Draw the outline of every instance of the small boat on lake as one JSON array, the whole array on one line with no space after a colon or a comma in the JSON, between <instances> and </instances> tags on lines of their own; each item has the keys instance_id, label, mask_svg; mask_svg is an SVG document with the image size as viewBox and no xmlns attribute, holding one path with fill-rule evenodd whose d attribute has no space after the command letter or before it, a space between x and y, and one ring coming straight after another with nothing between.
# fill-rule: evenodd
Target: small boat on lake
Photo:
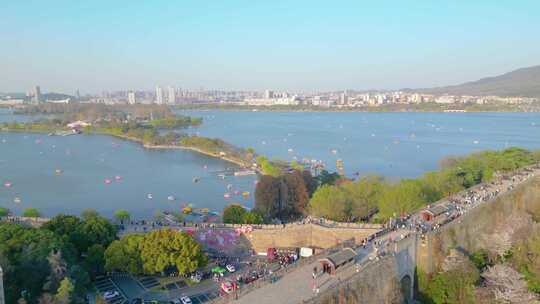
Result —
<instances>
[{"instance_id":1,"label":"small boat on lake","mask_svg":"<svg viewBox=\"0 0 540 304\"><path fill-rule=\"evenodd\" d=\"M207 214L210 212L209 209L210 208L197 208L192 210L193 213L204 214L202 215Z\"/></svg>"},{"instance_id":2,"label":"small boat on lake","mask_svg":"<svg viewBox=\"0 0 540 304\"><path fill-rule=\"evenodd\" d=\"M234 172L234 176L243 176L254 175L257 173L253 170L239 170Z\"/></svg>"},{"instance_id":3,"label":"small boat on lake","mask_svg":"<svg viewBox=\"0 0 540 304\"><path fill-rule=\"evenodd\" d=\"M177 199L173 196L171 195L166 198L170 201L174 201Z\"/></svg>"},{"instance_id":4,"label":"small boat on lake","mask_svg":"<svg viewBox=\"0 0 540 304\"><path fill-rule=\"evenodd\" d=\"M192 181L195 183L197 183L199 180L199 178L197 177L193 177Z\"/></svg>"},{"instance_id":5,"label":"small boat on lake","mask_svg":"<svg viewBox=\"0 0 540 304\"><path fill-rule=\"evenodd\" d=\"M4 185L7 189L8 188L12 187L12 183L10 182L5 182Z\"/></svg>"},{"instance_id":6,"label":"small boat on lake","mask_svg":"<svg viewBox=\"0 0 540 304\"><path fill-rule=\"evenodd\" d=\"M20 204L21 203L21 199L19 197L15 197L13 201L15 202L13 203Z\"/></svg>"},{"instance_id":7,"label":"small boat on lake","mask_svg":"<svg viewBox=\"0 0 540 304\"><path fill-rule=\"evenodd\" d=\"M118 181L122 180L122 177L118 175L116 175L115 178L116 181Z\"/></svg>"},{"instance_id":8,"label":"small boat on lake","mask_svg":"<svg viewBox=\"0 0 540 304\"><path fill-rule=\"evenodd\" d=\"M230 193L226 193L223 195L225 199L229 199L231 197Z\"/></svg>"},{"instance_id":9,"label":"small boat on lake","mask_svg":"<svg viewBox=\"0 0 540 304\"><path fill-rule=\"evenodd\" d=\"M148 194L147 195L148 200L149 199L153 199L153 195L150 193Z\"/></svg>"},{"instance_id":10,"label":"small boat on lake","mask_svg":"<svg viewBox=\"0 0 540 304\"><path fill-rule=\"evenodd\" d=\"M104 181L105 185L106 183L107 185L112 183L112 180L110 179L105 179Z\"/></svg>"}]
</instances>

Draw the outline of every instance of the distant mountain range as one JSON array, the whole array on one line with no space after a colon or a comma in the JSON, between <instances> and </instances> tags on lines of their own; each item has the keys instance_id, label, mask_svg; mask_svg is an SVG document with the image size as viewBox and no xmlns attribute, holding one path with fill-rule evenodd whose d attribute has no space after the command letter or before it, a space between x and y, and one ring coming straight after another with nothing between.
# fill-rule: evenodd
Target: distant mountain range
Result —
<instances>
[{"instance_id":1,"label":"distant mountain range","mask_svg":"<svg viewBox=\"0 0 540 304\"><path fill-rule=\"evenodd\" d=\"M536 97L540 99L540 65L536 66L518 69L499 76L483 78L479 80L456 85L424 89L412 90L431 94L468 95L487 96L487 95L508 96Z\"/></svg>"}]
</instances>

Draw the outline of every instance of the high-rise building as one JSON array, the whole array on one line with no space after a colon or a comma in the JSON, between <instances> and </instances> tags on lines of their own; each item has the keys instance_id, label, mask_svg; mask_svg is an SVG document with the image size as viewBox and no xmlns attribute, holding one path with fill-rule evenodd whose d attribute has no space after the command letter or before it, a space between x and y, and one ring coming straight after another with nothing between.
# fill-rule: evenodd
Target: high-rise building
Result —
<instances>
[{"instance_id":1,"label":"high-rise building","mask_svg":"<svg viewBox=\"0 0 540 304\"><path fill-rule=\"evenodd\" d=\"M171 104L175 104L176 102L176 91L174 87L168 87L168 103Z\"/></svg>"},{"instance_id":2,"label":"high-rise building","mask_svg":"<svg viewBox=\"0 0 540 304\"><path fill-rule=\"evenodd\" d=\"M348 97L346 93L347 92L345 92L340 95L340 97L339 104L342 105L347 105L348 103Z\"/></svg>"},{"instance_id":3,"label":"high-rise building","mask_svg":"<svg viewBox=\"0 0 540 304\"><path fill-rule=\"evenodd\" d=\"M35 86L33 92L33 101L36 105L37 104L40 102L41 96L40 86Z\"/></svg>"},{"instance_id":4,"label":"high-rise building","mask_svg":"<svg viewBox=\"0 0 540 304\"><path fill-rule=\"evenodd\" d=\"M136 99L135 94L133 91L129 91L128 94L128 103L132 105L136 103Z\"/></svg>"},{"instance_id":5,"label":"high-rise building","mask_svg":"<svg viewBox=\"0 0 540 304\"><path fill-rule=\"evenodd\" d=\"M162 88L158 86L156 86L156 103L158 104L162 104L164 103L163 92Z\"/></svg>"},{"instance_id":6,"label":"high-rise building","mask_svg":"<svg viewBox=\"0 0 540 304\"><path fill-rule=\"evenodd\" d=\"M264 99L270 99L274 97L274 95L273 91L269 90L265 90L264 97Z\"/></svg>"},{"instance_id":7,"label":"high-rise building","mask_svg":"<svg viewBox=\"0 0 540 304\"><path fill-rule=\"evenodd\" d=\"M78 88L76 91L76 99L79 100L80 100L80 92Z\"/></svg>"}]
</instances>

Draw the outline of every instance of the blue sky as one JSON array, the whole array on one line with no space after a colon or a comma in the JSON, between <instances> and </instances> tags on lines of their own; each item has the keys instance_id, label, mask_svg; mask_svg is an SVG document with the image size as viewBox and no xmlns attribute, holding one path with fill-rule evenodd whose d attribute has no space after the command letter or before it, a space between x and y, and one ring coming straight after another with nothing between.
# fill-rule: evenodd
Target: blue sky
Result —
<instances>
[{"instance_id":1,"label":"blue sky","mask_svg":"<svg viewBox=\"0 0 540 304\"><path fill-rule=\"evenodd\" d=\"M0 91L23 91L38 83L46 91L62 91L70 94L78 87L82 93L121 89L151 89L157 84L188 88L313 90L424 87L453 84L499 74L516 68L540 64L540 1L482 1L422 1L314 1L237 1L229 0L203 1L60 1L0 0Z\"/></svg>"}]
</instances>

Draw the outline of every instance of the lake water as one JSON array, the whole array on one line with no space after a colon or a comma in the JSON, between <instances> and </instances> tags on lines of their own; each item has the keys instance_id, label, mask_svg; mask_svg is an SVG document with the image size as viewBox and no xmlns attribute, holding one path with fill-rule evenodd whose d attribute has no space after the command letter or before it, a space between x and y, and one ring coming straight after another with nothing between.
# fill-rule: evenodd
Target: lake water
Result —
<instances>
[{"instance_id":1,"label":"lake water","mask_svg":"<svg viewBox=\"0 0 540 304\"><path fill-rule=\"evenodd\" d=\"M427 171L437 169L440 159L450 155L462 155L485 149L501 149L511 146L530 148L540 148L540 113L399 113L323 112L261 112L239 111L179 111L185 114L204 117L204 122L202 126L192 131L204 136L219 137L233 144L244 147L252 147L260 154L287 160L307 158L323 160L329 169L336 169L336 159L343 159L346 173L350 175L358 171L361 175L374 173L392 177L416 177Z\"/></svg>"},{"instance_id":2,"label":"lake water","mask_svg":"<svg viewBox=\"0 0 540 304\"><path fill-rule=\"evenodd\" d=\"M251 196L246 199L241 196L232 195L231 199L225 200L224 193L228 191L228 184L234 185L233 191L252 191L255 176L218 178L214 172L237 167L227 162L184 150L152 150L144 149L138 144L101 135L59 136L45 136L40 134L0 133L0 206L5 207L19 214L24 208L33 207L50 216L60 212L76 214L87 208L94 208L104 215L111 216L115 210L123 208L130 211L133 216L138 218L151 217L156 209L179 211L187 203L192 203L194 207L204 207L220 212L228 202L237 201L249 207L253 205ZM14 117L4 112L0 117L0 121L12 121ZM16 120L29 120L29 117L17 116ZM201 177L197 183L193 183L193 177ZM13 183L11 187L4 187L5 182ZM170 202L167 196L173 196L177 199ZM14 198L19 198L21 202L15 203ZM116 181L115 176L121 177L121 181ZM106 179L112 180L110 184L105 183ZM56 173L57 169L62 171L61 175ZM152 194L152 199L148 199L148 194Z\"/></svg>"},{"instance_id":3,"label":"lake water","mask_svg":"<svg viewBox=\"0 0 540 304\"><path fill-rule=\"evenodd\" d=\"M225 180L218 178L214 172L235 166L226 162L183 150L145 150L138 144L98 135L87 135L63 137L0 132L0 205L19 213L25 208L33 206L49 216L61 212L75 214L86 208L93 208L108 216L118 209L128 209L136 218L149 217L157 210L178 210L187 203L220 211L230 201L239 201L250 208L253 204L252 196L246 199L236 195L226 201L223 196L229 183L234 186L233 190L253 192L255 177L230 177ZM483 149L499 149L509 146L540 148L540 113L337 113L217 111L190 111L181 113L205 117L202 127L188 130L205 136L218 137L238 146L255 148L258 153L287 160L306 157L324 161L330 169L334 169L336 159L343 159L347 175L357 172L361 174L373 173L393 177L415 177L426 171L436 169L441 158L450 155L461 155ZM26 121L34 118L27 116L16 116L0 108L0 121ZM12 182L12 187L3 187L4 182ZM196 175L201 180L195 184L192 180ZM175 196L176 201L168 201L167 196ZM112 180L110 184L105 183L106 178ZM13 202L16 197L20 199L20 203ZM120 181L114 180L117 175L121 177ZM55 174L58 168L62 174ZM152 193L152 200L146 197Z\"/></svg>"}]
</instances>

